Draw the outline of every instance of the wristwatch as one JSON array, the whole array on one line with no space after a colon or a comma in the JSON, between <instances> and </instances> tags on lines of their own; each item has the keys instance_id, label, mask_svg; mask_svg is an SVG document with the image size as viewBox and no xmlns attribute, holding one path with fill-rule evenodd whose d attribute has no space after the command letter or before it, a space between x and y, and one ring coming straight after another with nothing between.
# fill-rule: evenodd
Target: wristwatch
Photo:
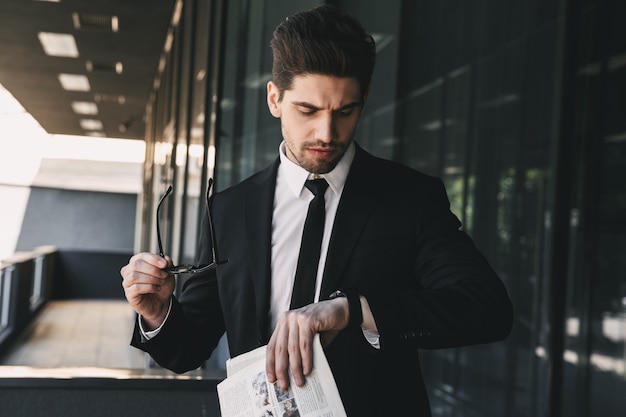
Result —
<instances>
[{"instance_id":1,"label":"wristwatch","mask_svg":"<svg viewBox=\"0 0 626 417\"><path fill-rule=\"evenodd\" d=\"M359 293L356 289L348 289L346 290L337 290L330 294L328 298L330 300L340 297L344 297L348 299L349 313L349 321L348 326L352 326L360 327L362 323L363 317Z\"/></svg>"}]
</instances>

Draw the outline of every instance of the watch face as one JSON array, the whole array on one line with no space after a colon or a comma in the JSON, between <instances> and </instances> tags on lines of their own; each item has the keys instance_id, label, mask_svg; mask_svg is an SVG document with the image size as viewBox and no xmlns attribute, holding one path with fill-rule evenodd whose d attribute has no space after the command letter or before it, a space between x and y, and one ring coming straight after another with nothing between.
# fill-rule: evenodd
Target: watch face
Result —
<instances>
[{"instance_id":1,"label":"watch face","mask_svg":"<svg viewBox=\"0 0 626 417\"><path fill-rule=\"evenodd\" d=\"M341 291L339 290L337 290L330 294L329 299L333 299L339 297L347 297L347 295Z\"/></svg>"}]
</instances>

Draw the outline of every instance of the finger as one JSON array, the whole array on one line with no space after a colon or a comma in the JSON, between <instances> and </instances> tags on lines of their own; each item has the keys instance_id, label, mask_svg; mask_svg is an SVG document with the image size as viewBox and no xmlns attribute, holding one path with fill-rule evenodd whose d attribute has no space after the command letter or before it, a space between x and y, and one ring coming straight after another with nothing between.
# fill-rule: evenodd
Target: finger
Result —
<instances>
[{"instance_id":1,"label":"finger","mask_svg":"<svg viewBox=\"0 0 626 417\"><path fill-rule=\"evenodd\" d=\"M312 339L313 334L306 328L300 326L299 337L299 353L302 371L303 375L306 376L310 375L313 366Z\"/></svg>"},{"instance_id":2,"label":"finger","mask_svg":"<svg viewBox=\"0 0 626 417\"><path fill-rule=\"evenodd\" d=\"M300 327L296 324L290 327L288 339L288 355L289 366L292 375L297 386L303 386L305 382L305 378L302 366L302 347L300 335ZM281 376L279 373L278 377L281 381ZM288 374L283 376L288 379Z\"/></svg>"},{"instance_id":3,"label":"finger","mask_svg":"<svg viewBox=\"0 0 626 417\"><path fill-rule=\"evenodd\" d=\"M149 294L157 294L164 290L164 283L162 282L154 283L137 283L130 285L124 287L126 295L134 298L142 295Z\"/></svg>"},{"instance_id":4,"label":"finger","mask_svg":"<svg viewBox=\"0 0 626 417\"><path fill-rule=\"evenodd\" d=\"M131 258L128 264L121 269L122 278L130 280L140 278L147 276L155 277L163 279L170 275L165 271L162 270L168 265L168 260L151 254L142 254Z\"/></svg>"},{"instance_id":5,"label":"finger","mask_svg":"<svg viewBox=\"0 0 626 417\"><path fill-rule=\"evenodd\" d=\"M288 327L281 330L278 334L277 343L274 350L274 375L276 380L278 380L280 387L284 390L288 388L290 384L289 375L289 371L291 356L289 345L289 330Z\"/></svg>"},{"instance_id":6,"label":"finger","mask_svg":"<svg viewBox=\"0 0 626 417\"><path fill-rule=\"evenodd\" d=\"M158 264L161 269L163 269L167 267L171 267L175 265L174 264L172 259L170 256L166 255L165 258L159 256L157 257L161 259L157 259L156 261ZM165 267L160 266L162 263L160 260L164 260L163 259L166 261Z\"/></svg>"},{"instance_id":7,"label":"finger","mask_svg":"<svg viewBox=\"0 0 626 417\"><path fill-rule=\"evenodd\" d=\"M138 262L144 262L148 264L152 265L157 268L162 269L170 265L171 263L171 259L168 255L164 258L159 255L151 253L144 252L134 256L129 263L130 263L134 260Z\"/></svg>"},{"instance_id":8,"label":"finger","mask_svg":"<svg viewBox=\"0 0 626 417\"><path fill-rule=\"evenodd\" d=\"M126 273L123 278L122 283L123 288L128 289L132 288L145 289L145 286L152 286L154 291L158 291L162 285L166 285L169 274L157 269L148 273L136 270L132 270Z\"/></svg>"},{"instance_id":9,"label":"finger","mask_svg":"<svg viewBox=\"0 0 626 417\"><path fill-rule=\"evenodd\" d=\"M144 316L152 316L157 309L161 310L164 304L168 303L173 293L175 285L175 280L171 275L168 279L157 279L153 277L144 278L142 282L136 282L130 285L125 284L131 280L128 280L123 284L126 299L137 313ZM157 301L163 304L158 307L153 303ZM154 300L151 302L147 301Z\"/></svg>"},{"instance_id":10,"label":"finger","mask_svg":"<svg viewBox=\"0 0 626 417\"><path fill-rule=\"evenodd\" d=\"M274 337L273 335L266 347L266 374L269 383L273 384L276 380L275 365L275 359L274 357L275 353L275 348Z\"/></svg>"},{"instance_id":11,"label":"finger","mask_svg":"<svg viewBox=\"0 0 626 417\"><path fill-rule=\"evenodd\" d=\"M286 347L286 342L283 336L284 332L277 328L269 342L266 349L266 374L269 382L272 383L278 381L281 389L286 390L289 386L289 376L288 372L289 364L288 351Z\"/></svg>"}]
</instances>

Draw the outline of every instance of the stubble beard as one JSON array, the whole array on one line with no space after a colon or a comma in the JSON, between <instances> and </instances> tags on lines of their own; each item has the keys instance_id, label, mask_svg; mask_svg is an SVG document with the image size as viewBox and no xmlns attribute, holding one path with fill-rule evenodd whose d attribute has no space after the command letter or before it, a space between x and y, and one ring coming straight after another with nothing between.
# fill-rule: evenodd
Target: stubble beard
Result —
<instances>
[{"instance_id":1,"label":"stubble beard","mask_svg":"<svg viewBox=\"0 0 626 417\"><path fill-rule=\"evenodd\" d=\"M347 146L343 146L336 144L329 145L325 144L321 145L316 143L303 143L298 149L299 153L294 153L289 145L286 142L286 153L289 158L301 167L307 171L314 174L325 174L333 170L346 152ZM331 148L338 153L332 157L334 158L321 160L316 158L306 156L306 148L311 146L329 148Z\"/></svg>"}]
</instances>

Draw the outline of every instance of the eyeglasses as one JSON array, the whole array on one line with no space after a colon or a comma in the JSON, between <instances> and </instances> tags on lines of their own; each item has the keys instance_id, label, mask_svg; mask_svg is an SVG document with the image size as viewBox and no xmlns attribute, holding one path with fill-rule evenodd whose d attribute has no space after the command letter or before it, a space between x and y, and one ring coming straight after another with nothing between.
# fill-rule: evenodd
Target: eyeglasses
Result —
<instances>
[{"instance_id":1,"label":"eyeglasses","mask_svg":"<svg viewBox=\"0 0 626 417\"><path fill-rule=\"evenodd\" d=\"M217 254L215 237L209 201L210 191L214 180L211 177L208 182L206 197L206 206L211 246L212 259L210 263L196 266L197 265L183 265L173 266L163 269L173 275L186 274L191 274L203 272L217 267L217 265L224 262L217 262ZM170 185L164 194L160 199L157 206L156 221L156 226L159 255L164 258L165 258L161 239L159 215L161 206L166 197L168 197L174 188Z\"/></svg>"}]
</instances>

